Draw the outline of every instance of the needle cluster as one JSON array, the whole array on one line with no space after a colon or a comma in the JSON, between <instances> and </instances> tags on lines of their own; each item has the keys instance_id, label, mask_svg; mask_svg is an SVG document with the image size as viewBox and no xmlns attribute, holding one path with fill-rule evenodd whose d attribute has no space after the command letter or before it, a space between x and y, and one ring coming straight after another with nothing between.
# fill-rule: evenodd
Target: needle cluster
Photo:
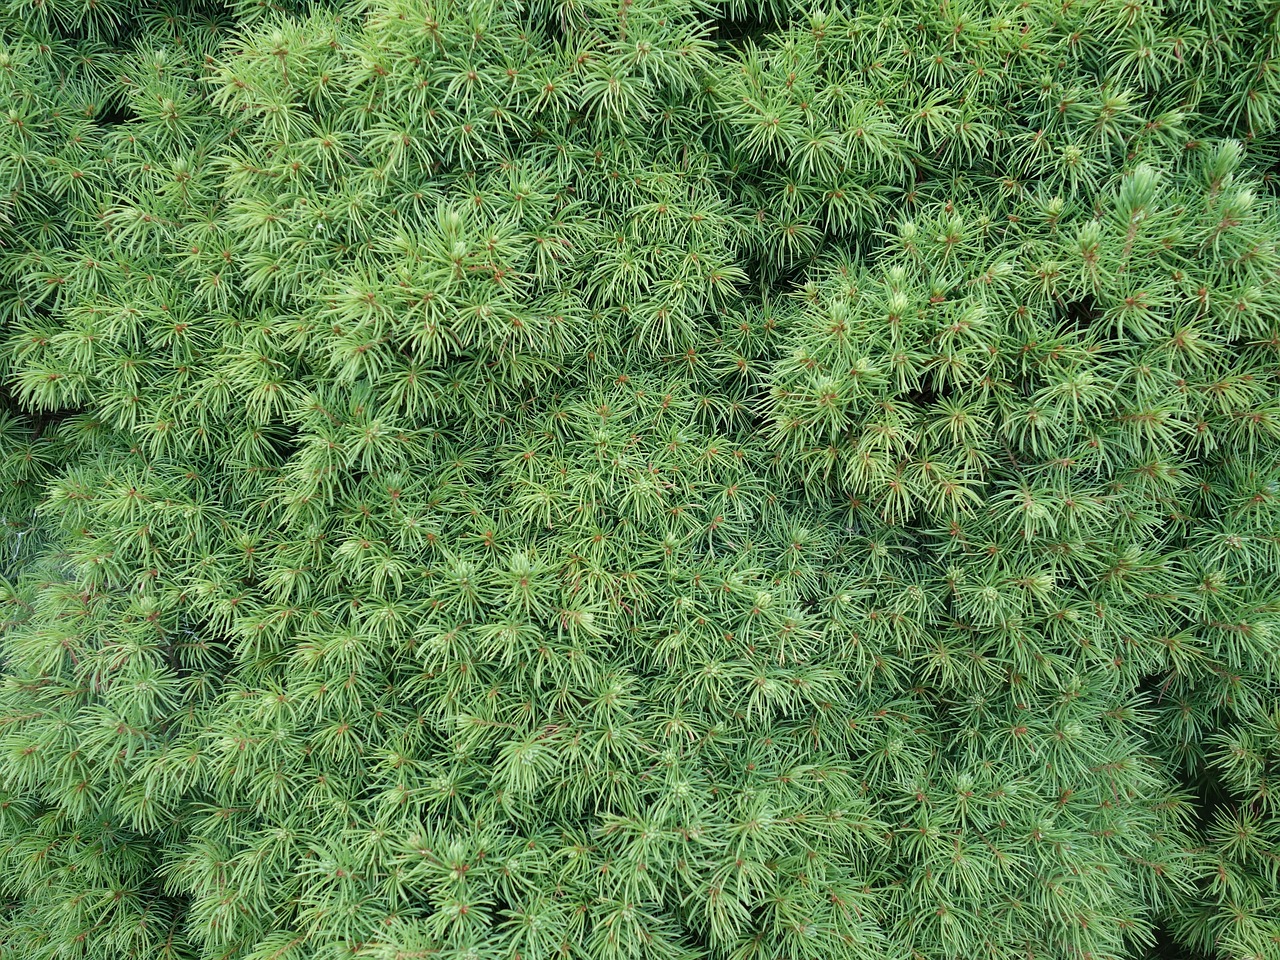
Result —
<instances>
[{"instance_id":1,"label":"needle cluster","mask_svg":"<svg viewBox=\"0 0 1280 960\"><path fill-rule=\"evenodd\" d=\"M9 0L0 29L0 959L43 960L1104 960L1147 957L1280 960L1280 22L1273 4L1225 0L899 0L807 7L791 0L334 0L320 3Z\"/></svg>"}]
</instances>

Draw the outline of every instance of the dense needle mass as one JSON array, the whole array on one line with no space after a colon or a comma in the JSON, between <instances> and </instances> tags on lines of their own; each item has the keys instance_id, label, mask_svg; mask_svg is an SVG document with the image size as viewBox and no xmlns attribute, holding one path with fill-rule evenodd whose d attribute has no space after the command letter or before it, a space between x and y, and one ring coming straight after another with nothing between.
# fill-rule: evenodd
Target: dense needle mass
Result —
<instances>
[{"instance_id":1,"label":"dense needle mass","mask_svg":"<svg viewBox=\"0 0 1280 960\"><path fill-rule=\"evenodd\" d=\"M1280 960L1280 206L1280 21L1275 4L1194 0L892 0L856 6L681 0L341 0L312 7L12 0L0 15L0 661L0 957L10 960L1098 960L1162 956Z\"/></svg>"}]
</instances>

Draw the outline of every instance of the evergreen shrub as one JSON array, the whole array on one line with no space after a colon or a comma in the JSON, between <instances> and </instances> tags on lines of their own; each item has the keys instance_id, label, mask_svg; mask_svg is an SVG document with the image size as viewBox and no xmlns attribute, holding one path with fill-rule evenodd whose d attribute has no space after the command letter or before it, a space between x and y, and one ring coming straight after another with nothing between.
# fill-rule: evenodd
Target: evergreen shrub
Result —
<instances>
[{"instance_id":1,"label":"evergreen shrub","mask_svg":"<svg viewBox=\"0 0 1280 960\"><path fill-rule=\"evenodd\" d=\"M788 0L353 0L282 6L256 0L9 0L0 12L0 956L7 960L1028 960L1280 959L1280 69L1280 5L1274 0L882 0L811 7Z\"/></svg>"}]
</instances>

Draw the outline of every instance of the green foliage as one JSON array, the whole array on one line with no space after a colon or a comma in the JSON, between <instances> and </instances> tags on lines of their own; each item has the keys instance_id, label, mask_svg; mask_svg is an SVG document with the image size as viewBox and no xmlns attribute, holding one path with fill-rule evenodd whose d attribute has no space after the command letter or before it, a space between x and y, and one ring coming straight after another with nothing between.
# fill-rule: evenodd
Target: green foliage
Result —
<instances>
[{"instance_id":1,"label":"green foliage","mask_svg":"<svg viewBox=\"0 0 1280 960\"><path fill-rule=\"evenodd\" d=\"M871 960L1088 960L1165 955L1280 960L1280 204L1280 22L1274 2L902 0L854 7L690 0L373 0L311 7L14 0L0 14L0 574L0 957L27 960Z\"/></svg>"}]
</instances>

